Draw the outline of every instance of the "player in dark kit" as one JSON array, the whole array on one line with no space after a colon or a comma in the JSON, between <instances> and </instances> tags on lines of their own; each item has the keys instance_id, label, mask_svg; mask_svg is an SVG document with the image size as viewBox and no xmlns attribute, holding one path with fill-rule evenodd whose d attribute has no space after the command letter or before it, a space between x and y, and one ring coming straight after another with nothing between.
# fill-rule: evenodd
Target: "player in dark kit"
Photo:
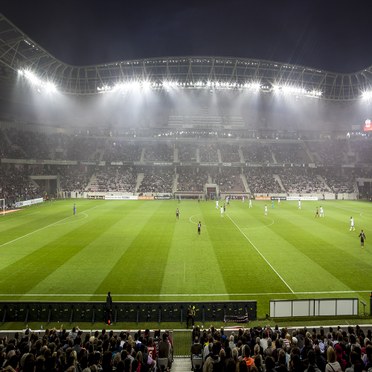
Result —
<instances>
[{"instance_id":1,"label":"player in dark kit","mask_svg":"<svg viewBox=\"0 0 372 372\"><path fill-rule=\"evenodd\" d=\"M199 236L200 235L201 231L201 223L200 220L197 226L198 232Z\"/></svg>"},{"instance_id":2,"label":"player in dark kit","mask_svg":"<svg viewBox=\"0 0 372 372\"><path fill-rule=\"evenodd\" d=\"M363 230L362 229L359 235L361 247L364 247L364 243L366 239L366 236Z\"/></svg>"},{"instance_id":3,"label":"player in dark kit","mask_svg":"<svg viewBox=\"0 0 372 372\"><path fill-rule=\"evenodd\" d=\"M176 219L179 219L180 211L179 213L179 208L177 208L176 211Z\"/></svg>"}]
</instances>

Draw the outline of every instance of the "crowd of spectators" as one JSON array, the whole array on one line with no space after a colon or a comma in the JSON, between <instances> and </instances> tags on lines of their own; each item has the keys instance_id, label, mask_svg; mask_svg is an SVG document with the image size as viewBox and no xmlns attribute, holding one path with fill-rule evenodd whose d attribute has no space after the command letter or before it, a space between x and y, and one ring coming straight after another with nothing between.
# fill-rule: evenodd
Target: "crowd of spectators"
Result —
<instances>
[{"instance_id":1,"label":"crowd of spectators","mask_svg":"<svg viewBox=\"0 0 372 372\"><path fill-rule=\"evenodd\" d=\"M221 144L220 142L219 147L222 162L227 163L239 162L241 161L239 151L239 146L235 145L225 144Z\"/></svg>"},{"instance_id":2,"label":"crowd of spectators","mask_svg":"<svg viewBox=\"0 0 372 372\"><path fill-rule=\"evenodd\" d=\"M246 329L239 329L228 334L222 329L202 329L195 327L192 333L192 344L190 348L191 366L195 370L193 361L201 357L203 362L202 372L322 372L372 372L372 335L371 330L364 331L360 326L354 327L350 326L345 329L338 327L312 329L302 328L290 331L287 327L282 328L266 326Z\"/></svg>"},{"instance_id":3,"label":"crowd of spectators","mask_svg":"<svg viewBox=\"0 0 372 372\"><path fill-rule=\"evenodd\" d=\"M369 166L372 156L369 138L351 139L289 140L291 141L250 139L239 142L227 136L226 143L220 140L212 143L207 135L192 143L176 138L156 141L157 137L139 140L130 132L131 138L115 136L110 132L89 130L68 133L52 131L43 132L6 127L0 129L0 154L3 174L9 173L5 159L17 159L10 162L16 170L9 178L2 177L2 190L0 196L9 200L16 200L42 194L42 190L37 190L37 185L29 179L31 175L58 176L57 191L70 192L99 191L152 193L157 192L203 192L206 183L216 183L222 192L249 192L257 194L284 193L293 193L300 194L333 192L337 194L357 192L358 178L372 178L372 172ZM163 170L161 164L151 167L143 167L144 178L141 183L139 190L135 190L139 172L137 162L148 162L171 163L178 167L176 172ZM242 169L234 166L227 170L226 163L236 163L244 161L248 166ZM177 166L178 162L188 162L203 163L193 169L188 165ZM306 165L288 167L288 163ZM124 166L114 163L124 161ZM114 168L111 163L124 168ZM26 159L25 165L18 159ZM207 163L213 163L213 166L206 167ZM197 130L198 135L204 131ZM244 180L245 175L248 187ZM169 133L164 129L164 134Z\"/></svg>"},{"instance_id":4,"label":"crowd of spectators","mask_svg":"<svg viewBox=\"0 0 372 372\"><path fill-rule=\"evenodd\" d=\"M109 130L94 131L94 128L84 131L63 131L50 128L46 131L34 130L32 126L23 129L8 127L0 129L0 158L23 159L55 160L94 161L105 160L109 162L125 161L127 162L140 161L143 152L144 160L174 162L174 149L177 148L179 161L224 162L239 162L244 161L250 164L306 164L311 163L322 164L326 166L360 164L372 164L372 152L370 144L371 138L299 140L273 139L268 140L241 136L234 136L229 133L221 132L219 141L211 143L209 138L211 134L218 139L217 131L199 130L195 132L198 142L192 142L193 131L184 131L183 142L178 142L179 131L164 131L164 139L160 134L155 136L150 129L144 132L142 137L138 138L132 133L117 133L116 138ZM160 128L156 133L161 133ZM226 143L221 140L226 138ZM189 144L186 138L190 138Z\"/></svg>"},{"instance_id":5,"label":"crowd of spectators","mask_svg":"<svg viewBox=\"0 0 372 372\"><path fill-rule=\"evenodd\" d=\"M190 144L185 144L179 143L181 144L177 144L178 152L178 160L181 162L196 162L197 158L196 157L197 149L196 145Z\"/></svg>"},{"instance_id":6,"label":"crowd of spectators","mask_svg":"<svg viewBox=\"0 0 372 372\"><path fill-rule=\"evenodd\" d=\"M307 154L305 149L302 143L270 143L270 149L273 154L275 159L277 163L284 164L307 164L311 161Z\"/></svg>"},{"instance_id":7,"label":"crowd of spectators","mask_svg":"<svg viewBox=\"0 0 372 372\"><path fill-rule=\"evenodd\" d=\"M357 188L356 184L358 176L361 177L360 173L355 171L353 168L349 169L333 168L326 168L318 172L321 174L327 185L331 190L332 192L337 193L355 193Z\"/></svg>"},{"instance_id":8,"label":"crowd of spectators","mask_svg":"<svg viewBox=\"0 0 372 372\"><path fill-rule=\"evenodd\" d=\"M252 164L265 164L274 163L274 161L270 149L268 145L264 143L254 142L253 141L241 147L241 149L245 162Z\"/></svg>"},{"instance_id":9,"label":"crowd of spectators","mask_svg":"<svg viewBox=\"0 0 372 372\"><path fill-rule=\"evenodd\" d=\"M34 132L30 130L22 131L11 128L9 129L3 130L3 136L7 139L10 146L5 148L10 151L6 156L20 158L47 159L51 158L50 157L50 153L53 146L54 142L52 137L43 133Z\"/></svg>"},{"instance_id":10,"label":"crowd of spectators","mask_svg":"<svg viewBox=\"0 0 372 372\"><path fill-rule=\"evenodd\" d=\"M110 162L117 162L121 161L128 162L140 161L141 159L142 148L139 144L132 141L114 140L109 140L105 148L103 160Z\"/></svg>"},{"instance_id":11,"label":"crowd of spectators","mask_svg":"<svg viewBox=\"0 0 372 372\"><path fill-rule=\"evenodd\" d=\"M203 192L204 186L208 181L208 174L206 170L202 168L186 167L179 167L177 170L178 175L177 184L177 191Z\"/></svg>"},{"instance_id":12,"label":"crowd of spectators","mask_svg":"<svg viewBox=\"0 0 372 372\"><path fill-rule=\"evenodd\" d=\"M222 193L248 193L261 195L274 194L323 194L331 192L336 194L353 193L358 192L359 179L372 179L372 172L366 168L355 168L321 167L317 168L296 166L290 167L251 167L247 168L233 167L197 167L191 166L165 167L156 166L150 167L140 167L122 165L110 166L83 165L79 163L75 165L53 165L49 164L21 165L3 164L0 169L0 198L4 198L10 202L40 197L46 193L30 176L57 176L57 187L65 196L75 191L81 195L85 192L157 193L169 193L180 192L203 193L206 184L216 184ZM143 178L139 177L143 173Z\"/></svg>"},{"instance_id":13,"label":"crowd of spectators","mask_svg":"<svg viewBox=\"0 0 372 372\"><path fill-rule=\"evenodd\" d=\"M220 192L225 193L235 193L233 192L241 193L245 193L245 188L243 184L242 180L240 176L240 168L227 168L222 167L220 172L216 174L215 178L213 179L213 183L215 183L219 186Z\"/></svg>"},{"instance_id":14,"label":"crowd of spectators","mask_svg":"<svg viewBox=\"0 0 372 372\"><path fill-rule=\"evenodd\" d=\"M253 167L245 170L245 174L250 192L256 194L282 193L286 191L282 189L282 188L276 177L274 177L276 171L268 168Z\"/></svg>"},{"instance_id":15,"label":"crowd of spectators","mask_svg":"<svg viewBox=\"0 0 372 372\"><path fill-rule=\"evenodd\" d=\"M91 192L115 192L134 193L136 185L137 175L136 171L131 167L118 167L111 166L107 167L102 167L97 171L95 173L91 179L88 186L86 187L86 191Z\"/></svg>"},{"instance_id":16,"label":"crowd of spectators","mask_svg":"<svg viewBox=\"0 0 372 372\"><path fill-rule=\"evenodd\" d=\"M71 192L75 191L80 193L84 192L88 184L94 170L86 166L68 166L62 166L58 167L55 171L58 176L60 185L60 190L66 192Z\"/></svg>"},{"instance_id":17,"label":"crowd of spectators","mask_svg":"<svg viewBox=\"0 0 372 372\"><path fill-rule=\"evenodd\" d=\"M355 140L351 142L350 143L351 150L355 155L357 163L364 164L371 164L372 162L372 147L369 140L365 139L361 139L359 140Z\"/></svg>"},{"instance_id":18,"label":"crowd of spectators","mask_svg":"<svg viewBox=\"0 0 372 372\"><path fill-rule=\"evenodd\" d=\"M168 369L172 367L173 357L173 342L171 333L167 331L162 333L158 331L152 332L148 330L132 333L125 331L117 333L105 330L85 333L77 327L73 327L70 332L65 329L48 329L41 335L28 329L24 332L16 332L13 337L0 337L0 365L1 371L37 372L41 371L54 372L75 372L108 371L142 372L155 371L158 358L168 358Z\"/></svg>"},{"instance_id":19,"label":"crowd of spectators","mask_svg":"<svg viewBox=\"0 0 372 372\"><path fill-rule=\"evenodd\" d=\"M316 173L312 168L292 167L286 167L277 169L277 173L280 177L282 183L287 194L298 194L323 193L331 191L324 181L325 180Z\"/></svg>"},{"instance_id":20,"label":"crowd of spectators","mask_svg":"<svg viewBox=\"0 0 372 372\"><path fill-rule=\"evenodd\" d=\"M142 193L167 193L172 194L173 190L174 176L175 178L174 168L166 168L158 169L152 168L144 169L144 176L138 188L137 192Z\"/></svg>"},{"instance_id":21,"label":"crowd of spectators","mask_svg":"<svg viewBox=\"0 0 372 372\"><path fill-rule=\"evenodd\" d=\"M347 163L348 141L343 139L337 140L313 141L309 141L307 144L310 152L314 154L314 159L315 163L321 164L332 165L341 165Z\"/></svg>"},{"instance_id":22,"label":"crowd of spectators","mask_svg":"<svg viewBox=\"0 0 372 372\"><path fill-rule=\"evenodd\" d=\"M210 162L215 163L219 162L218 151L218 145L209 143L199 147L199 151L200 161L203 162Z\"/></svg>"},{"instance_id":23,"label":"crowd of spectators","mask_svg":"<svg viewBox=\"0 0 372 372\"><path fill-rule=\"evenodd\" d=\"M173 162L174 160L174 150L173 146L163 143L157 143L155 144L147 144L145 148L145 160L150 161L156 161Z\"/></svg>"},{"instance_id":24,"label":"crowd of spectators","mask_svg":"<svg viewBox=\"0 0 372 372\"><path fill-rule=\"evenodd\" d=\"M11 166L0 166L0 198L5 199L8 206L18 201L22 201L36 198L43 197L43 192L38 185L29 178L28 171L21 166L20 167L9 165Z\"/></svg>"}]
</instances>

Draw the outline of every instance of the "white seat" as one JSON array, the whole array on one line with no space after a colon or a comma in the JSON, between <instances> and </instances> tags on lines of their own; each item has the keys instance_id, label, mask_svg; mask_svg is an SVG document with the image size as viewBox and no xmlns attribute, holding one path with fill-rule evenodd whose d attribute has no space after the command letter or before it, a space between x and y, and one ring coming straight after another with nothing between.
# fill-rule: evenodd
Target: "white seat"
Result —
<instances>
[{"instance_id":1,"label":"white seat","mask_svg":"<svg viewBox=\"0 0 372 372\"><path fill-rule=\"evenodd\" d=\"M193 370L200 370L202 369L203 361L202 356L194 354L192 356L192 362Z\"/></svg>"}]
</instances>

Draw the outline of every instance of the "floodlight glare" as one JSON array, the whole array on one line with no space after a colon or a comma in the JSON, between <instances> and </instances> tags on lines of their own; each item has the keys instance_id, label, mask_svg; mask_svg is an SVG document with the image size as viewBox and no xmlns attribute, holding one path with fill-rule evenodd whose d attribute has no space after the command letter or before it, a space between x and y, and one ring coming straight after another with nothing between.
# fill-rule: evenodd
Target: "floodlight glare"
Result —
<instances>
[{"instance_id":1,"label":"floodlight glare","mask_svg":"<svg viewBox=\"0 0 372 372\"><path fill-rule=\"evenodd\" d=\"M46 84L45 82L45 89L47 93L53 93L57 91L56 85L55 84L51 82L47 82Z\"/></svg>"},{"instance_id":2,"label":"floodlight glare","mask_svg":"<svg viewBox=\"0 0 372 372\"><path fill-rule=\"evenodd\" d=\"M142 85L140 81L140 87L141 87L146 90L148 90L152 87L152 83L150 81L147 80L143 81L142 80Z\"/></svg>"},{"instance_id":3,"label":"floodlight glare","mask_svg":"<svg viewBox=\"0 0 372 372\"><path fill-rule=\"evenodd\" d=\"M362 92L362 99L365 100L371 100L372 98L372 91L370 90L368 91L366 91Z\"/></svg>"}]
</instances>

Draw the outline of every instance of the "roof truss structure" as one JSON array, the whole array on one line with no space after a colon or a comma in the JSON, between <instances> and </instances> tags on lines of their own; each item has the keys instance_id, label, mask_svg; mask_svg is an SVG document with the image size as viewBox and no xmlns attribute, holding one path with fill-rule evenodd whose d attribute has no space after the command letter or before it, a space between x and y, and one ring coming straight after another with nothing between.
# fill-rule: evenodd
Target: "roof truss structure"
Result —
<instances>
[{"instance_id":1,"label":"roof truss structure","mask_svg":"<svg viewBox=\"0 0 372 372\"><path fill-rule=\"evenodd\" d=\"M60 91L68 94L81 95L97 94L99 87L140 79L153 82L172 81L180 82L185 84L211 80L235 84L243 84L253 82L259 83L269 89L275 85L286 85L302 87L308 90L317 90L322 92L322 98L332 100L353 100L359 98L363 91L372 89L372 66L354 73L337 73L301 66L257 59L202 56L194 56L154 58L120 61L104 64L88 66L72 66L57 59L31 39L0 13L0 65L15 71L22 69L28 69L37 74L39 78L54 82Z\"/></svg>"}]
</instances>

